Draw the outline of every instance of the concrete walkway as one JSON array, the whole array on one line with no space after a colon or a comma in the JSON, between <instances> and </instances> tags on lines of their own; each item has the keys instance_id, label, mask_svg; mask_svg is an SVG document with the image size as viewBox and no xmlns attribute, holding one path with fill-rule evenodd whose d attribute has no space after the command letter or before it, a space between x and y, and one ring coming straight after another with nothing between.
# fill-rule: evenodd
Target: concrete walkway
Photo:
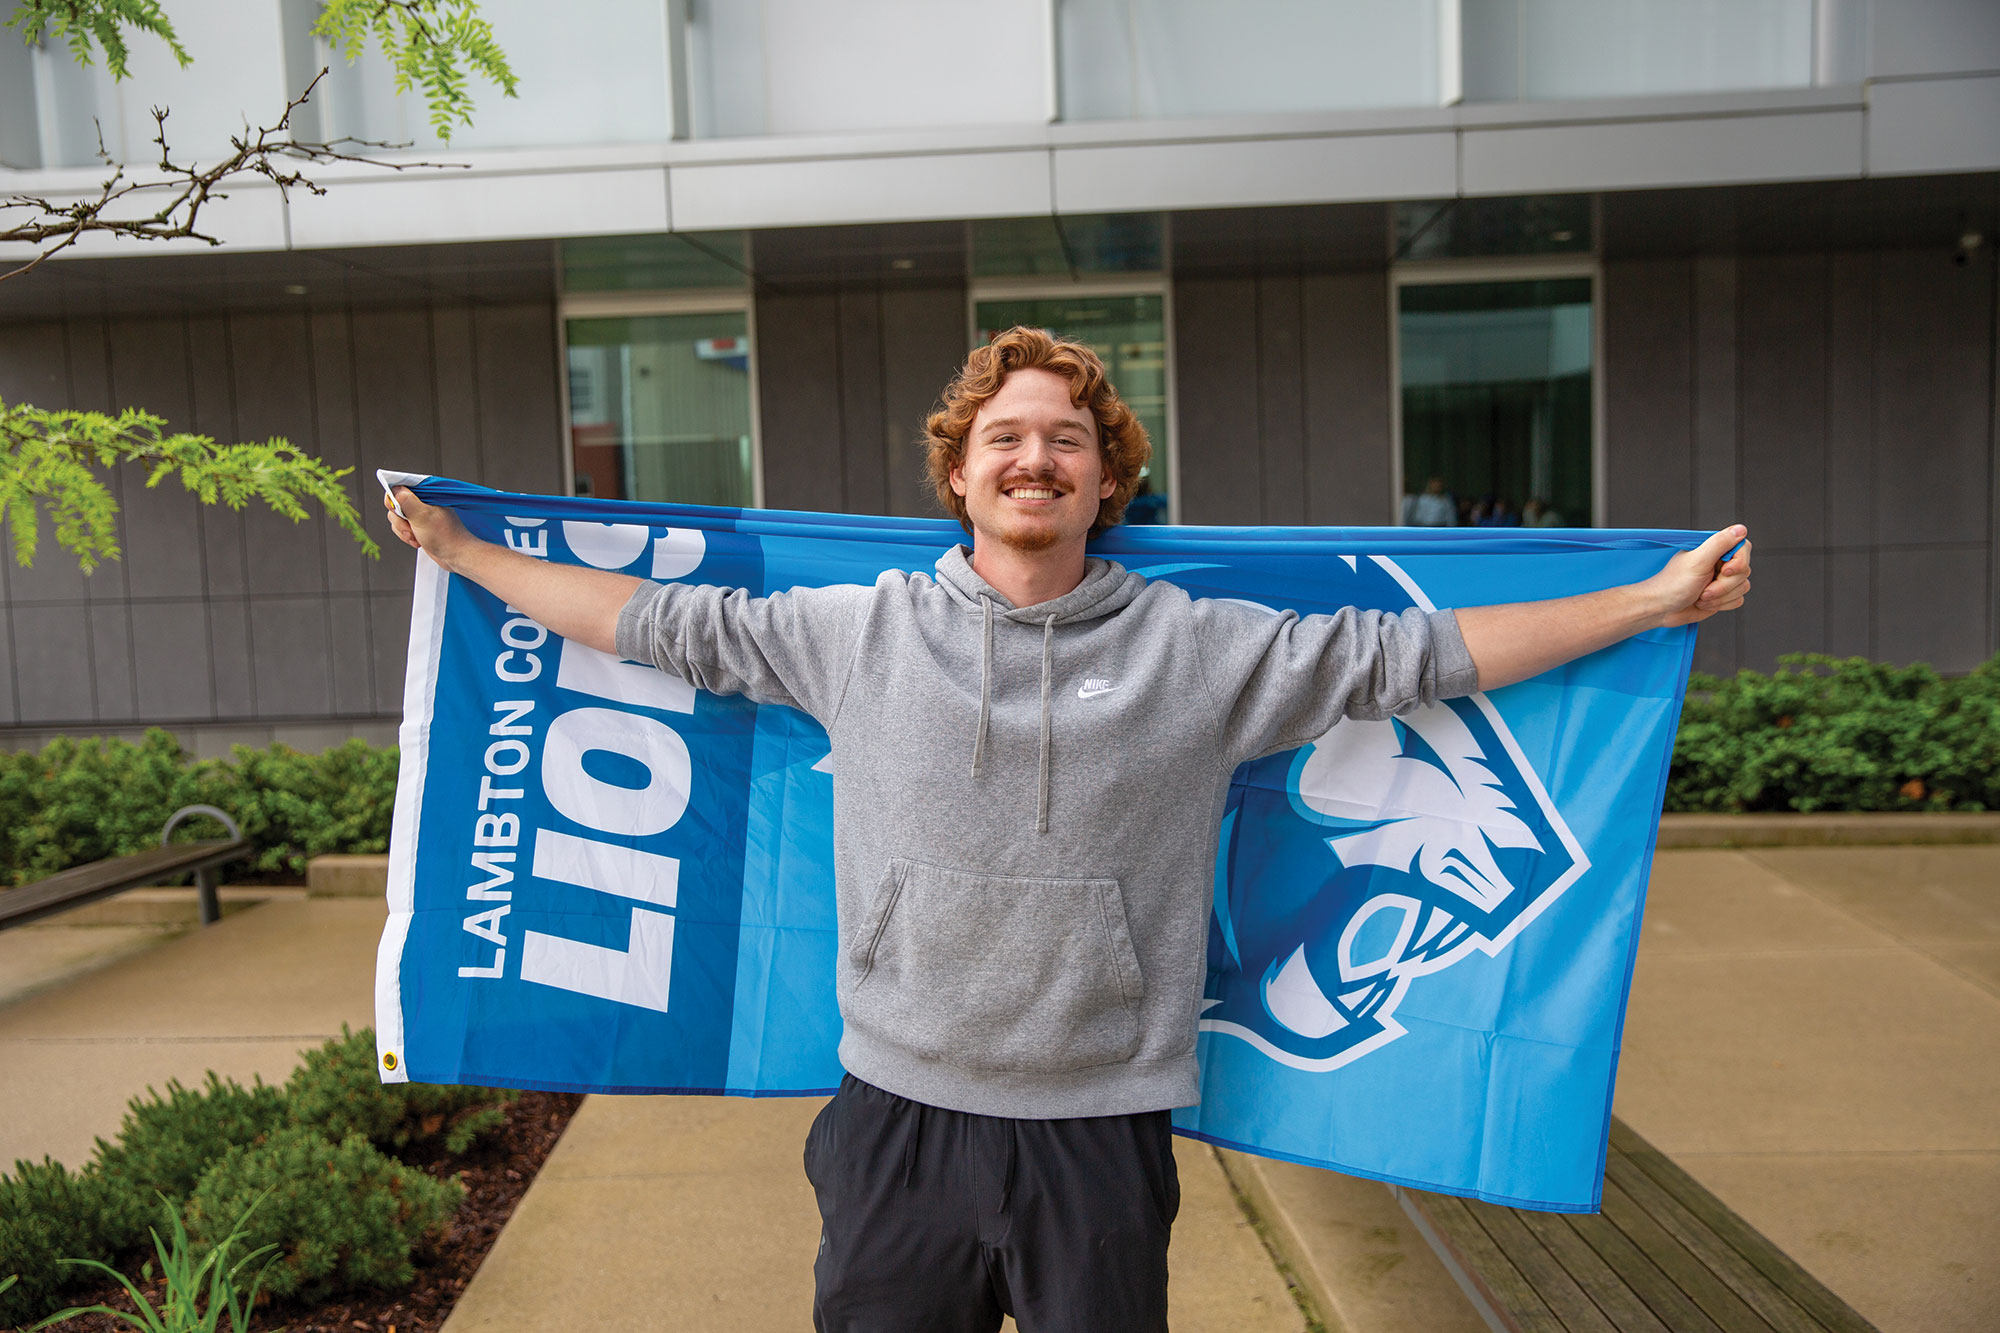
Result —
<instances>
[{"instance_id":1,"label":"concrete walkway","mask_svg":"<svg viewBox=\"0 0 2000 1333\"><path fill-rule=\"evenodd\" d=\"M1667 851L1658 858L1627 1028L1618 1099L1620 1115L1888 1333L1972 1333L2000 1327L2000 1005L2000 846ZM587 1101L449 1322L450 1333L563 1328L805 1328L816 1217L797 1158L815 1102L594 1097ZM49 1153L75 1165L116 1128L126 1098L171 1076L193 1083L205 1070L282 1080L303 1048L369 1015L378 903L313 899L269 903L210 928L37 926L0 934L0 1161ZM1229 1165L1322 1307L1328 1328L1353 1333L1476 1333L1481 1326L1381 1186L1327 1173L1231 1155ZM1208 1149L1180 1142L1184 1203L1171 1260L1176 1329L1301 1330L1305 1323Z\"/></svg>"}]
</instances>

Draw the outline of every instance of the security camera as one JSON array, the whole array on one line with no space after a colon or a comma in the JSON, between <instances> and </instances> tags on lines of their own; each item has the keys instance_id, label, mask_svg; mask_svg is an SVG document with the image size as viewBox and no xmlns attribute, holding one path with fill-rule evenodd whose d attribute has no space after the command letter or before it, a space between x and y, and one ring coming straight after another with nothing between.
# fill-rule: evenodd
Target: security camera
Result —
<instances>
[{"instance_id":1,"label":"security camera","mask_svg":"<svg viewBox=\"0 0 2000 1333\"><path fill-rule=\"evenodd\" d=\"M1953 260L1955 266L1964 267L1968 265L1976 252L1984 242L1984 235L1976 230L1968 229L1959 237Z\"/></svg>"}]
</instances>

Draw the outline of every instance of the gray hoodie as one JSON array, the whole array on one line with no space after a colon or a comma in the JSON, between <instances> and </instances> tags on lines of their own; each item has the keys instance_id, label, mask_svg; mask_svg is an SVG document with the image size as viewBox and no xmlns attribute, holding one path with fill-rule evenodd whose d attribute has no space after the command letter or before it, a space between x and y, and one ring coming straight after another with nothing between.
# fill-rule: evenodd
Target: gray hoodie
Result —
<instances>
[{"instance_id":1,"label":"gray hoodie","mask_svg":"<svg viewBox=\"0 0 2000 1333\"><path fill-rule=\"evenodd\" d=\"M1452 612L1282 614L1219 599L1200 599L1093 557L1078 588L1054 600L1018 609L972 570L965 547L953 547L929 575L888 571L873 584L795 590L759 599L723 587L646 584L619 617L616 650L708 689L801 708L825 726L832 743L842 1065L860 1079L917 1101L968 1112L1029 1118L1131 1113L1197 1101L1195 1046L1219 826L1232 773L1241 762L1316 740L1343 717L1375 719L1476 689L1476 673Z\"/></svg>"}]
</instances>

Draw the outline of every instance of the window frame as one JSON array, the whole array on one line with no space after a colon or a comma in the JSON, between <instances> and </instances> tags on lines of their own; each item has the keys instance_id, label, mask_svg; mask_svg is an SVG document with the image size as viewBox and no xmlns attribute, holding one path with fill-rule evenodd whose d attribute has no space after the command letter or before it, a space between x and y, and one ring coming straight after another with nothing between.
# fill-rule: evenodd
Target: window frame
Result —
<instances>
[{"instance_id":1,"label":"window frame","mask_svg":"<svg viewBox=\"0 0 2000 1333\"><path fill-rule=\"evenodd\" d=\"M764 508L765 498L759 379L760 361L754 295L745 287L564 293L559 296L556 313L562 431L562 483L565 495L574 495L575 476L569 383L568 324L573 319L616 318L741 313L745 318L745 335L749 348L748 368L749 420L751 435L751 508Z\"/></svg>"},{"instance_id":2,"label":"window frame","mask_svg":"<svg viewBox=\"0 0 2000 1333\"><path fill-rule=\"evenodd\" d=\"M1155 455L1164 454L1164 473L1168 490L1167 524L1180 524L1181 516L1177 366L1173 285L1166 271L1126 274L1101 274L1075 280L1038 274L969 280L966 289L965 343L968 351L980 345L977 306L983 301L1058 300L1097 297L1157 296L1161 298L1165 363L1165 440L1154 440Z\"/></svg>"},{"instance_id":3,"label":"window frame","mask_svg":"<svg viewBox=\"0 0 2000 1333\"><path fill-rule=\"evenodd\" d=\"M1391 420L1390 442L1390 483L1386 523L1397 526L1405 493L1400 315L1400 292L1404 286L1444 286L1476 283L1585 278L1591 283L1591 501L1590 528L1603 526L1607 492L1605 423L1603 293L1603 263L1595 253L1564 256L1533 256L1468 259L1455 258L1391 263L1389 271L1387 315L1388 322Z\"/></svg>"}]
</instances>

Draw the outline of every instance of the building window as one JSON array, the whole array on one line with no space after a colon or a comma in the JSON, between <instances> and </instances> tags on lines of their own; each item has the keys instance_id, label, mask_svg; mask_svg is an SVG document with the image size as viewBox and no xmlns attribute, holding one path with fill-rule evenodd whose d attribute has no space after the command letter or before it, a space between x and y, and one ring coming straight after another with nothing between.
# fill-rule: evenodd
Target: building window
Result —
<instances>
[{"instance_id":1,"label":"building window","mask_svg":"<svg viewBox=\"0 0 2000 1333\"><path fill-rule=\"evenodd\" d=\"M1172 521L1172 450L1166 296L1158 286L1148 291L1077 292L1054 295L974 289L974 345L982 345L998 333L1015 326L1045 328L1056 335L1091 347L1103 360L1112 383L1145 427L1154 447L1151 462L1143 475L1141 491L1127 510L1127 523L1163 523Z\"/></svg>"},{"instance_id":2,"label":"building window","mask_svg":"<svg viewBox=\"0 0 2000 1333\"><path fill-rule=\"evenodd\" d=\"M1583 274L1490 281L1420 280L1399 276L1396 289L1400 454L1403 489L1400 522L1421 525L1586 526L1594 522L1595 363L1592 276Z\"/></svg>"},{"instance_id":3,"label":"building window","mask_svg":"<svg viewBox=\"0 0 2000 1333\"><path fill-rule=\"evenodd\" d=\"M571 467L574 493L609 498L739 507L761 504L760 462L757 444L753 315L747 283L747 244L742 232L574 239L563 243L561 261Z\"/></svg>"}]
</instances>

